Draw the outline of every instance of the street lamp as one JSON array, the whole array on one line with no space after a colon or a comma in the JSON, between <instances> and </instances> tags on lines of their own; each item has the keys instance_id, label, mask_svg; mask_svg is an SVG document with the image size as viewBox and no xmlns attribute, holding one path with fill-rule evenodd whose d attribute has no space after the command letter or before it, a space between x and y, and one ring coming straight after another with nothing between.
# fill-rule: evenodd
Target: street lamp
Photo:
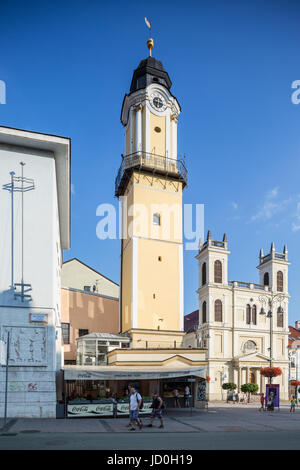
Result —
<instances>
[{"instance_id":1,"label":"street lamp","mask_svg":"<svg viewBox=\"0 0 300 470\"><path fill-rule=\"evenodd\" d=\"M264 295L259 296L259 301L264 305L268 306L269 309L267 313L263 307L261 308L260 315L266 315L266 317L270 319L270 357L269 361L270 363L270 367L272 367L273 356L272 356L273 334L273 312L274 306L278 303L280 303L280 308L279 306L278 311L279 313L283 313L283 310L281 306L281 302L285 301L285 296L281 294L275 294L271 293L270 296ZM272 382L272 377L270 377L270 385Z\"/></svg>"}]
</instances>

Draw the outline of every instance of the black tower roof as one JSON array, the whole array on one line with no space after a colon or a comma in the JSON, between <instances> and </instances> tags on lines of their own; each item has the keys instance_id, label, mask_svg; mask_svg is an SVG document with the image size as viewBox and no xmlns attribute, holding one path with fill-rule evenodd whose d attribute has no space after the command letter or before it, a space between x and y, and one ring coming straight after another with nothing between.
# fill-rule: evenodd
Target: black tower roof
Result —
<instances>
[{"instance_id":1,"label":"black tower roof","mask_svg":"<svg viewBox=\"0 0 300 470\"><path fill-rule=\"evenodd\" d=\"M165 70L161 62L153 57L151 55L145 59L141 61L137 69L135 69L132 80L130 89L130 93L137 91L137 90L145 88L152 83L158 83L165 87L169 90L171 88L172 84L168 74Z\"/></svg>"}]
</instances>

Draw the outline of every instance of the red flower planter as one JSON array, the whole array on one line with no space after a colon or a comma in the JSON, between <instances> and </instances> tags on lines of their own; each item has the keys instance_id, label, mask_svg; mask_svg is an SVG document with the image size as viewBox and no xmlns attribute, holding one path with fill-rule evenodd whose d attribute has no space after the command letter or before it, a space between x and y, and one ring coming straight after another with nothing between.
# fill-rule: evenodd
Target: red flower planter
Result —
<instances>
[{"instance_id":1,"label":"red flower planter","mask_svg":"<svg viewBox=\"0 0 300 470\"><path fill-rule=\"evenodd\" d=\"M261 368L260 370L260 374L266 377L276 377L280 375L282 375L282 370L278 367L267 367L265 368Z\"/></svg>"}]
</instances>

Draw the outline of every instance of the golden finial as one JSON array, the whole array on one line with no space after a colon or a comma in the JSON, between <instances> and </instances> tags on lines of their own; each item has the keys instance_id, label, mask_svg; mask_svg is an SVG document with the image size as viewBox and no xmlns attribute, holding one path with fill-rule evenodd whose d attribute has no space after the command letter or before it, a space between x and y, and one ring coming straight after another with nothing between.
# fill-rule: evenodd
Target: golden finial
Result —
<instances>
[{"instance_id":1,"label":"golden finial","mask_svg":"<svg viewBox=\"0 0 300 470\"><path fill-rule=\"evenodd\" d=\"M145 22L147 26L149 29L149 39L147 41L147 46L149 50L149 55L152 56L152 51L151 53L153 46L154 48L154 42L152 38L150 37L151 35L151 24L149 20L145 17Z\"/></svg>"},{"instance_id":2,"label":"golden finial","mask_svg":"<svg viewBox=\"0 0 300 470\"><path fill-rule=\"evenodd\" d=\"M152 38L149 38L147 41L147 46L149 50L149 55L152 56L152 51L151 53L153 46L154 48L154 42Z\"/></svg>"}]
</instances>

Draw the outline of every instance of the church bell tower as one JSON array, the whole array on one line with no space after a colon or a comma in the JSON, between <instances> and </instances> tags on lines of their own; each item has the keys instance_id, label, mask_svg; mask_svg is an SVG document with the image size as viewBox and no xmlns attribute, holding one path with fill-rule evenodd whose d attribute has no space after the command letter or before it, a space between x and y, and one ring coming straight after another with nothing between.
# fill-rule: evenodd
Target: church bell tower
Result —
<instances>
[{"instance_id":1,"label":"church bell tower","mask_svg":"<svg viewBox=\"0 0 300 470\"><path fill-rule=\"evenodd\" d=\"M184 163L177 156L177 125L180 112L180 104L170 91L172 83L161 62L152 56L153 40L149 39L147 43L149 50L149 57L141 61L133 75L129 93L124 96L121 114L121 119L125 132L124 153L116 180L115 193L121 203L122 213L121 270L120 314L121 333L128 332L133 340L143 333L144 338L148 337L149 347L161 338L183 330L183 254L182 231L182 192L187 183L187 173Z\"/></svg>"}]
</instances>

